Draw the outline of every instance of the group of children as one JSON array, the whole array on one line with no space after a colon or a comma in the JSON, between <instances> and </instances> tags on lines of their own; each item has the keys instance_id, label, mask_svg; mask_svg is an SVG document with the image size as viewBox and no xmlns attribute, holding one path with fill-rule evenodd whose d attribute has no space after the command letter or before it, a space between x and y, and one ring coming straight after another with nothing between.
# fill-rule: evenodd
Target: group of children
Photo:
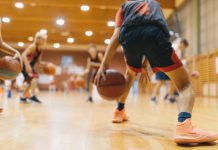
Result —
<instances>
[{"instance_id":1,"label":"group of children","mask_svg":"<svg viewBox=\"0 0 218 150\"><path fill-rule=\"evenodd\" d=\"M114 113L113 123L122 123L128 120L125 109L125 103L131 87L138 73L141 75L140 82L147 82L147 62L149 62L151 67L154 72L163 72L160 74L170 79L173 84L171 87L172 91L176 88L180 96L178 103L178 123L176 127L176 134L174 139L176 143L182 144L183 143L197 143L217 141L218 135L198 128L193 127L191 123L192 111L195 99L193 89L187 72L169 40L170 37L167 23L159 3L154 0L126 0L116 14L116 26L109 45L108 46L104 58L101 53L97 53L95 45L90 45L89 50L90 55L87 61L87 68L82 76L88 75L88 79L87 81L90 93L92 93L92 81L94 78L94 82L97 86L100 82L100 81L105 79L105 71L110 63L112 58L116 51L119 45L122 45L127 66L126 75L126 87L125 92L119 100ZM19 52L8 45L0 37L0 47L7 53L20 58L21 62L23 62L23 68L22 72L29 85L20 100L24 102L29 98L31 100L40 103L41 101L37 98L35 93L38 76L34 69L35 64L45 65L45 63L41 61L42 51L42 47L46 44L47 35L39 32L35 36L34 42L20 55ZM160 82L157 86L152 98L153 101L156 101L156 95L158 88L162 83ZM188 46L187 42L183 41L182 40L180 49L183 49ZM26 96L29 91L33 94L29 97ZM88 100L92 102L92 98L90 94ZM157 75L157 79L161 77L159 73ZM170 97L172 100L172 92L170 92Z\"/></svg>"}]
</instances>

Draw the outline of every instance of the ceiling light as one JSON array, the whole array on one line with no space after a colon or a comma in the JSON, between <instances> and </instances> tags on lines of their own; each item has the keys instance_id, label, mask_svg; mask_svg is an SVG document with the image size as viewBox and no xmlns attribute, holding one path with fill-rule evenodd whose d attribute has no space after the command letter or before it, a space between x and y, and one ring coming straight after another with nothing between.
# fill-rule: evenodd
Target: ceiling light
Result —
<instances>
[{"instance_id":1,"label":"ceiling light","mask_svg":"<svg viewBox=\"0 0 218 150\"><path fill-rule=\"evenodd\" d=\"M46 29L42 29L39 31L43 34L47 34L47 30Z\"/></svg>"},{"instance_id":2,"label":"ceiling light","mask_svg":"<svg viewBox=\"0 0 218 150\"><path fill-rule=\"evenodd\" d=\"M108 43L109 45L111 40L109 39L105 39L104 43L108 45Z\"/></svg>"},{"instance_id":3,"label":"ceiling light","mask_svg":"<svg viewBox=\"0 0 218 150\"><path fill-rule=\"evenodd\" d=\"M60 18L56 20L56 24L60 26L63 26L65 24L65 20L61 18Z\"/></svg>"},{"instance_id":4,"label":"ceiling light","mask_svg":"<svg viewBox=\"0 0 218 150\"><path fill-rule=\"evenodd\" d=\"M2 22L6 23L10 23L10 18L8 17L2 17Z\"/></svg>"},{"instance_id":5,"label":"ceiling light","mask_svg":"<svg viewBox=\"0 0 218 150\"><path fill-rule=\"evenodd\" d=\"M93 34L93 32L91 31L86 31L85 34L87 36L92 36Z\"/></svg>"},{"instance_id":6,"label":"ceiling light","mask_svg":"<svg viewBox=\"0 0 218 150\"><path fill-rule=\"evenodd\" d=\"M57 49L60 48L60 43L55 43L54 42L53 47Z\"/></svg>"},{"instance_id":7,"label":"ceiling light","mask_svg":"<svg viewBox=\"0 0 218 150\"><path fill-rule=\"evenodd\" d=\"M24 4L21 2L16 2L14 6L19 9L23 9L24 8Z\"/></svg>"},{"instance_id":8,"label":"ceiling light","mask_svg":"<svg viewBox=\"0 0 218 150\"><path fill-rule=\"evenodd\" d=\"M23 42L19 42L16 44L20 47L23 47L24 45L24 43Z\"/></svg>"},{"instance_id":9,"label":"ceiling light","mask_svg":"<svg viewBox=\"0 0 218 150\"><path fill-rule=\"evenodd\" d=\"M81 7L81 11L89 11L90 10L90 6L86 5L82 5Z\"/></svg>"},{"instance_id":10,"label":"ceiling light","mask_svg":"<svg viewBox=\"0 0 218 150\"><path fill-rule=\"evenodd\" d=\"M34 39L31 35L29 38L28 36L28 41L32 42Z\"/></svg>"},{"instance_id":11,"label":"ceiling light","mask_svg":"<svg viewBox=\"0 0 218 150\"><path fill-rule=\"evenodd\" d=\"M70 43L74 43L75 39L74 41L74 38L71 38L71 37L67 39L67 42Z\"/></svg>"},{"instance_id":12,"label":"ceiling light","mask_svg":"<svg viewBox=\"0 0 218 150\"><path fill-rule=\"evenodd\" d=\"M109 27L114 27L115 26L115 22L113 21L108 21L107 24Z\"/></svg>"}]
</instances>

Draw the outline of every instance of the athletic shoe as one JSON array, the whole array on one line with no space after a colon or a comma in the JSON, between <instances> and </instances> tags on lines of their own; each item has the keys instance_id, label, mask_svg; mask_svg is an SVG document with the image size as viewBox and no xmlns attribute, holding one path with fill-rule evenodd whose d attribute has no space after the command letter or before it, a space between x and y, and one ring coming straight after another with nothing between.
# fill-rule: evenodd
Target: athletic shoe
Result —
<instances>
[{"instance_id":1,"label":"athletic shoe","mask_svg":"<svg viewBox=\"0 0 218 150\"><path fill-rule=\"evenodd\" d=\"M174 97L170 97L172 98L169 98L170 103L172 103L172 104L176 102L176 98Z\"/></svg>"},{"instance_id":2,"label":"athletic shoe","mask_svg":"<svg viewBox=\"0 0 218 150\"><path fill-rule=\"evenodd\" d=\"M151 104L152 104L156 105L157 103L156 97L152 97L150 100Z\"/></svg>"},{"instance_id":3,"label":"athletic shoe","mask_svg":"<svg viewBox=\"0 0 218 150\"><path fill-rule=\"evenodd\" d=\"M112 121L112 123L121 123L127 121L128 121L128 117L126 116L125 111L124 109L120 111L121 110L116 109L114 113L114 117Z\"/></svg>"},{"instance_id":4,"label":"athletic shoe","mask_svg":"<svg viewBox=\"0 0 218 150\"><path fill-rule=\"evenodd\" d=\"M191 123L191 119L187 119L182 123L178 123L178 125L176 127L176 135L174 139L174 141L178 144L183 144L200 143L206 143L213 142L217 140L218 140L218 134L211 133L207 131L193 127Z\"/></svg>"},{"instance_id":5,"label":"athletic shoe","mask_svg":"<svg viewBox=\"0 0 218 150\"><path fill-rule=\"evenodd\" d=\"M92 102L91 103L93 102L93 98L91 96L88 98L88 102Z\"/></svg>"},{"instance_id":6,"label":"athletic shoe","mask_svg":"<svg viewBox=\"0 0 218 150\"><path fill-rule=\"evenodd\" d=\"M170 94L166 94L164 97L164 100L167 100L169 95Z\"/></svg>"},{"instance_id":7,"label":"athletic shoe","mask_svg":"<svg viewBox=\"0 0 218 150\"><path fill-rule=\"evenodd\" d=\"M174 96L179 96L179 93L176 91L174 91Z\"/></svg>"},{"instance_id":8,"label":"athletic shoe","mask_svg":"<svg viewBox=\"0 0 218 150\"><path fill-rule=\"evenodd\" d=\"M25 97L20 97L20 102L27 103L27 98Z\"/></svg>"},{"instance_id":9,"label":"athletic shoe","mask_svg":"<svg viewBox=\"0 0 218 150\"><path fill-rule=\"evenodd\" d=\"M43 103L35 96L33 96L29 98L31 101L38 103Z\"/></svg>"}]
</instances>

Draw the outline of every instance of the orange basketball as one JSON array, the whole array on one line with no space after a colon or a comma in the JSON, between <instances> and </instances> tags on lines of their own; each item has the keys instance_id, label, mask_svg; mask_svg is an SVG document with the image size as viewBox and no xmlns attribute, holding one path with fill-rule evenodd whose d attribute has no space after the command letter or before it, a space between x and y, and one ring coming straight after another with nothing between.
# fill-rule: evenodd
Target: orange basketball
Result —
<instances>
[{"instance_id":1,"label":"orange basketball","mask_svg":"<svg viewBox=\"0 0 218 150\"><path fill-rule=\"evenodd\" d=\"M0 58L0 79L5 80L12 80L16 78L21 71L22 68L20 62L16 59L12 57L8 56L7 56Z\"/></svg>"},{"instance_id":2,"label":"orange basketball","mask_svg":"<svg viewBox=\"0 0 218 150\"><path fill-rule=\"evenodd\" d=\"M125 77L122 74L115 70L110 69L106 71L106 80L104 80L102 79L100 83L97 87L98 92L100 95L102 97L107 100L117 100L122 96L125 91L126 83Z\"/></svg>"},{"instance_id":3,"label":"orange basketball","mask_svg":"<svg viewBox=\"0 0 218 150\"><path fill-rule=\"evenodd\" d=\"M56 70L56 66L52 63L48 63L44 66L43 70L45 74L50 75L55 75Z\"/></svg>"},{"instance_id":4,"label":"orange basketball","mask_svg":"<svg viewBox=\"0 0 218 150\"><path fill-rule=\"evenodd\" d=\"M84 88L86 83L85 84L85 79L83 77L79 76L75 79L75 83L77 87Z\"/></svg>"}]
</instances>

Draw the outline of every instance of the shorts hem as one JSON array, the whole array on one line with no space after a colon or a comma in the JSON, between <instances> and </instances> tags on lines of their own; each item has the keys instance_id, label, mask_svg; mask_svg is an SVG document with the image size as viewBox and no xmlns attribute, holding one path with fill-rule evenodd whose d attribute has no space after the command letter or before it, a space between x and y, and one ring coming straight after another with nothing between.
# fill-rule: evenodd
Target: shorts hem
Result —
<instances>
[{"instance_id":1,"label":"shorts hem","mask_svg":"<svg viewBox=\"0 0 218 150\"><path fill-rule=\"evenodd\" d=\"M127 64L127 66L128 68L136 73L139 73L143 70L140 68L136 68L131 66Z\"/></svg>"},{"instance_id":2,"label":"shorts hem","mask_svg":"<svg viewBox=\"0 0 218 150\"><path fill-rule=\"evenodd\" d=\"M161 72L169 72L177 69L181 67L182 66L184 65L180 64L174 64L174 65L166 67L156 67L152 68L152 69L154 73Z\"/></svg>"}]
</instances>

